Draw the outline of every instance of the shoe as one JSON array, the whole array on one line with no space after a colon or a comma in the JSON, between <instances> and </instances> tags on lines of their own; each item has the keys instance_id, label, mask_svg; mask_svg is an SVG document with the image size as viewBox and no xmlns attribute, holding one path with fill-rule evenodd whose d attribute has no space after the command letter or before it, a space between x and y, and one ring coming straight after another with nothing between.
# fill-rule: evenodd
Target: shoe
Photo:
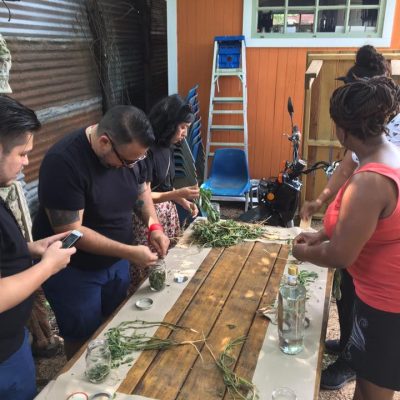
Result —
<instances>
[{"instance_id":1,"label":"shoe","mask_svg":"<svg viewBox=\"0 0 400 400\"><path fill-rule=\"evenodd\" d=\"M334 355L338 355L340 354L342 350L340 345L340 341L338 340L326 340L325 343L325 352L328 354Z\"/></svg>"},{"instance_id":2,"label":"shoe","mask_svg":"<svg viewBox=\"0 0 400 400\"><path fill-rule=\"evenodd\" d=\"M320 385L321 389L330 390L337 390L343 387L347 383L352 381L356 379L356 375L355 371L351 368L343 358L339 357L333 364L329 365L327 369L323 370L321 376L321 381Z\"/></svg>"}]
</instances>

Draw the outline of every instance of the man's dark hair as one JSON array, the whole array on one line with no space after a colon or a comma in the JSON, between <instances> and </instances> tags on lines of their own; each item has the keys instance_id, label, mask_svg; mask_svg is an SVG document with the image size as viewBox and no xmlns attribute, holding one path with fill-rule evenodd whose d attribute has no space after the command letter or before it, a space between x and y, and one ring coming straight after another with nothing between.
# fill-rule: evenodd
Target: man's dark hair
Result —
<instances>
[{"instance_id":1,"label":"man's dark hair","mask_svg":"<svg viewBox=\"0 0 400 400\"><path fill-rule=\"evenodd\" d=\"M373 46L369 45L364 45L357 51L355 64L349 70L346 75L346 76L338 78L346 83L352 82L360 78L370 78L383 75L390 76L390 67L388 62Z\"/></svg>"},{"instance_id":2,"label":"man's dark hair","mask_svg":"<svg viewBox=\"0 0 400 400\"><path fill-rule=\"evenodd\" d=\"M361 79L338 88L334 91L330 100L330 114L336 125L340 127L350 134L364 141L369 138L378 136L387 131L386 125L392 116L397 110L400 90L397 84L390 78L381 76L369 79Z\"/></svg>"},{"instance_id":3,"label":"man's dark hair","mask_svg":"<svg viewBox=\"0 0 400 400\"><path fill-rule=\"evenodd\" d=\"M104 133L107 133L117 145L128 144L135 141L144 147L150 147L154 142L154 134L150 123L145 113L141 110L133 106L122 105L120 106L115 106L108 110L99 123L97 134L100 135Z\"/></svg>"},{"instance_id":4,"label":"man's dark hair","mask_svg":"<svg viewBox=\"0 0 400 400\"><path fill-rule=\"evenodd\" d=\"M3 150L7 155L14 147L24 143L25 142L27 133L34 133L40 129L41 125L34 111L15 100L5 95L0 95L0 143L2 146Z\"/></svg>"},{"instance_id":5,"label":"man's dark hair","mask_svg":"<svg viewBox=\"0 0 400 400\"><path fill-rule=\"evenodd\" d=\"M153 128L154 133L156 140L156 145L162 147L168 147L171 145L171 141L176 132L179 125L183 123L192 123L194 120L194 115L189 105L182 97L177 94L173 94L163 99L153 106L149 114L149 119Z\"/></svg>"}]
</instances>

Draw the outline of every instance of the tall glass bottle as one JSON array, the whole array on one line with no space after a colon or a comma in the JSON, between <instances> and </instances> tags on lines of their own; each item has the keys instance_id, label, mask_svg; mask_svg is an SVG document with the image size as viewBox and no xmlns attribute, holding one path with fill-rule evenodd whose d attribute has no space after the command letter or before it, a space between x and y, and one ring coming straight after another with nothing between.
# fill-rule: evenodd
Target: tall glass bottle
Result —
<instances>
[{"instance_id":1,"label":"tall glass bottle","mask_svg":"<svg viewBox=\"0 0 400 400\"><path fill-rule=\"evenodd\" d=\"M287 282L279 289L278 308L278 321L279 343L280 348L284 353L292 355L294 354L298 354L303 348L305 310L306 290L303 285L298 283L298 270L297 266L293 265L288 268Z\"/></svg>"}]
</instances>

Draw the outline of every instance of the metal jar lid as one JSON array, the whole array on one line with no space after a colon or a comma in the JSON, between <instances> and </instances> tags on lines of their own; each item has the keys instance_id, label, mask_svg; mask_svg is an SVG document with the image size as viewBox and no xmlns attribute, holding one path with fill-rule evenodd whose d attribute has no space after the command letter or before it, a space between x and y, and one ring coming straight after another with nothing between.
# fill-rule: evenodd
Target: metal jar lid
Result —
<instances>
[{"instance_id":1,"label":"metal jar lid","mask_svg":"<svg viewBox=\"0 0 400 400\"><path fill-rule=\"evenodd\" d=\"M66 400L89 400L89 398L87 394L83 392L75 392L68 396Z\"/></svg>"},{"instance_id":2,"label":"metal jar lid","mask_svg":"<svg viewBox=\"0 0 400 400\"><path fill-rule=\"evenodd\" d=\"M137 308L138 308L142 310L147 310L151 308L153 304L153 300L150 298L142 298L138 300L137 300L135 304Z\"/></svg>"},{"instance_id":3,"label":"metal jar lid","mask_svg":"<svg viewBox=\"0 0 400 400\"><path fill-rule=\"evenodd\" d=\"M89 400L108 400L112 399L112 394L108 392L98 392L100 393L96 393L89 397Z\"/></svg>"}]
</instances>

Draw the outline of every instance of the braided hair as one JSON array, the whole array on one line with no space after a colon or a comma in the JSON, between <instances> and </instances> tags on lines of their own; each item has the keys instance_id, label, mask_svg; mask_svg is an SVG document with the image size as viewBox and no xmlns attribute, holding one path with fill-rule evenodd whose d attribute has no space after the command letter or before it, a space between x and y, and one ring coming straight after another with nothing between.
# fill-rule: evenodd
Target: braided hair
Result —
<instances>
[{"instance_id":1,"label":"braided hair","mask_svg":"<svg viewBox=\"0 0 400 400\"><path fill-rule=\"evenodd\" d=\"M330 114L336 125L340 127L350 134L364 141L370 138L380 136L383 132L387 133L386 125L392 115L397 112L400 96L400 89L391 78L382 76L369 79L360 79L354 82L346 84L338 88L334 91L330 100Z\"/></svg>"},{"instance_id":2,"label":"braided hair","mask_svg":"<svg viewBox=\"0 0 400 400\"><path fill-rule=\"evenodd\" d=\"M373 46L369 45L365 45L358 49L356 56L356 60L354 66L352 66L344 77L338 78L346 83L352 82L359 78L369 78L383 75L390 76L390 68L389 64L382 55Z\"/></svg>"},{"instance_id":3,"label":"braided hair","mask_svg":"<svg viewBox=\"0 0 400 400\"><path fill-rule=\"evenodd\" d=\"M148 116L153 129L156 140L155 142L157 146L164 147L168 147L171 145L171 141L176 132L179 125L183 123L192 123L194 120L194 115L189 105L182 97L177 94L175 94L164 98L155 105L151 110Z\"/></svg>"}]
</instances>

